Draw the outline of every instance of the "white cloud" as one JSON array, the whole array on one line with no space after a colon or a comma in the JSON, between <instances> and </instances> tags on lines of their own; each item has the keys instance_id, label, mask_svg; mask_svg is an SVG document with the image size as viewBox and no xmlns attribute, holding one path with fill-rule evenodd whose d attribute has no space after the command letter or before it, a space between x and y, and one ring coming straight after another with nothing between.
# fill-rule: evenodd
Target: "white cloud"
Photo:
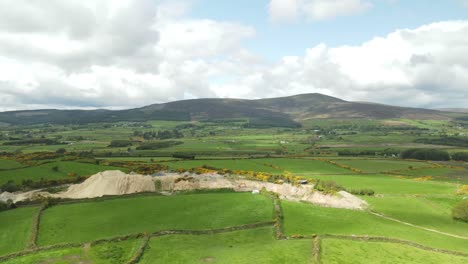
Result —
<instances>
[{"instance_id":1,"label":"white cloud","mask_svg":"<svg viewBox=\"0 0 468 264\"><path fill-rule=\"evenodd\" d=\"M30 1L15 0L10 12L5 12L5 1L0 1L0 110L60 107L65 108L126 108L187 98L222 97L260 98L314 92L319 92L351 100L365 100L398 105L436 107L466 107L468 78L468 21L452 21L430 24L414 29L399 30L382 37L376 37L360 45L332 47L322 43L306 50L304 56L286 56L274 64L244 48L244 40L255 37L255 29L235 22L188 18L187 12L191 5L173 1L159 2L151 0L86 0L52 1L47 5L39 6ZM76 17L67 11L72 9L79 13ZM24 17L31 17L31 21L25 21Z\"/></svg>"},{"instance_id":2,"label":"white cloud","mask_svg":"<svg viewBox=\"0 0 468 264\"><path fill-rule=\"evenodd\" d=\"M336 17L353 15L361 13L373 7L371 2L367 0L271 0L268 6L270 17L271 20L275 22L289 22L294 21L302 17L304 17L309 20L318 20L316 21L332 19Z\"/></svg>"},{"instance_id":3,"label":"white cloud","mask_svg":"<svg viewBox=\"0 0 468 264\"><path fill-rule=\"evenodd\" d=\"M63 1L55 0L46 5L40 5L33 2L18 0L13 3L8 1L0 1L0 81L1 110L56 106L61 107L109 107L114 108L129 107L180 99L189 94L197 97L216 96L210 89L208 81L212 75L218 72L219 57L242 52L241 40L254 36L255 30L237 23L221 22L204 19L187 19L184 15L190 7L182 2L159 2L152 0L77 0ZM7 5L13 6L10 12L5 11ZM26 22L24 17L31 17Z\"/></svg>"},{"instance_id":4,"label":"white cloud","mask_svg":"<svg viewBox=\"0 0 468 264\"><path fill-rule=\"evenodd\" d=\"M299 14L300 2L302 0L271 0L268 6L268 10L270 15L270 19L275 22L285 22L283 21L289 22L293 21L297 19L300 13Z\"/></svg>"},{"instance_id":5,"label":"white cloud","mask_svg":"<svg viewBox=\"0 0 468 264\"><path fill-rule=\"evenodd\" d=\"M321 44L307 50L304 57L285 57L282 61L263 70L253 72L246 76L240 76L236 83L227 84L226 89L218 88L221 96L244 97L280 96L297 93L320 92L350 100L362 101L364 100L398 105L428 107L465 107L468 100L468 57L464 56L468 51L468 21L452 21L426 25L413 30L407 29L396 31L384 37L377 37L358 46L349 46L331 47ZM227 94L228 87L250 87L241 89L233 89Z\"/></svg>"}]
</instances>

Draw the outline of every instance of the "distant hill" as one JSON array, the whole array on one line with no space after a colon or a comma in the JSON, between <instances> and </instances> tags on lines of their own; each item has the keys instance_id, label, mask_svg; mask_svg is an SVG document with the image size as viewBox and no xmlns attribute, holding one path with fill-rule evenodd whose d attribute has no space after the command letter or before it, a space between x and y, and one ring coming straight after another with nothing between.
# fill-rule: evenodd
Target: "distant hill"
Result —
<instances>
[{"instance_id":1,"label":"distant hill","mask_svg":"<svg viewBox=\"0 0 468 264\"><path fill-rule=\"evenodd\" d=\"M266 126L295 127L300 126L300 122L309 119L325 118L344 119L354 118L377 119L402 118L411 119L425 119L448 120L455 117L459 117L460 114L435 110L400 107L372 103L350 102L334 97L313 93L284 97L254 100L236 99L198 99L177 101L161 104L156 104L134 109L114 111L110 110L41 110L0 112L0 122L11 124L38 124L45 123L68 124L78 124L104 122L133 121L162 120L173 120L180 121L203 120L236 119L242 118L249 119L252 126Z\"/></svg>"},{"instance_id":2,"label":"distant hill","mask_svg":"<svg viewBox=\"0 0 468 264\"><path fill-rule=\"evenodd\" d=\"M443 111L451 112L462 113L468 113L468 108L441 108L436 110Z\"/></svg>"}]
</instances>

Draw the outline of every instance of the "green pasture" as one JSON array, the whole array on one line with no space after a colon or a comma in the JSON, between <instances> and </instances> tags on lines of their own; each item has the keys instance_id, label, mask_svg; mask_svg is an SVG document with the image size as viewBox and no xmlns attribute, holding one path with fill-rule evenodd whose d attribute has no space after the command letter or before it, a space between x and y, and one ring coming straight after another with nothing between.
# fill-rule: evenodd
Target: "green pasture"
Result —
<instances>
[{"instance_id":1,"label":"green pasture","mask_svg":"<svg viewBox=\"0 0 468 264\"><path fill-rule=\"evenodd\" d=\"M44 211L40 224L39 245L50 245L68 242L85 242L98 239L144 232L152 233L161 230L179 230L183 229L194 230L220 228L267 221L272 221L272 203L270 199L260 195L253 195L249 193L213 193L209 194L203 194L168 196L147 196L132 198L113 199L94 202L88 202L55 206Z\"/></svg>"},{"instance_id":2,"label":"green pasture","mask_svg":"<svg viewBox=\"0 0 468 264\"><path fill-rule=\"evenodd\" d=\"M331 180L336 182L347 189L371 189L375 191L377 195L387 194L390 195L424 195L428 194L445 195L454 195L457 189L457 184L433 181L416 181L413 179L402 178L394 175L380 174L371 174L369 175L317 175L312 178L324 180Z\"/></svg>"},{"instance_id":3,"label":"green pasture","mask_svg":"<svg viewBox=\"0 0 468 264\"><path fill-rule=\"evenodd\" d=\"M109 264L127 263L132 257L138 249L139 245L141 244L140 240L136 239L119 242L106 243L95 245L91 245L84 247L75 247L53 250L44 251L12 259L3 263L7 264L38 264L42 263L53 264L74 264L78 263Z\"/></svg>"},{"instance_id":4,"label":"green pasture","mask_svg":"<svg viewBox=\"0 0 468 264\"><path fill-rule=\"evenodd\" d=\"M293 263L302 264L311 263L313 258L312 245L312 240L299 240L287 241L276 240L273 235L273 229L268 227L250 230L238 231L230 233L194 236L192 235L181 235L158 237L152 238L148 247L140 263L145 264L153 264L199 263L242 264L246 263L273 264Z\"/></svg>"},{"instance_id":5,"label":"green pasture","mask_svg":"<svg viewBox=\"0 0 468 264\"><path fill-rule=\"evenodd\" d=\"M309 159L279 158L268 158L264 159L242 159L220 160L189 160L170 162L162 162L161 164L166 165L173 169L182 168L186 169L200 167L205 165L221 169L223 168L233 170L239 170L263 172L276 173L280 174L288 172L295 174L307 176L319 174L341 174L343 173L352 174L353 172L328 163L317 160Z\"/></svg>"},{"instance_id":6,"label":"green pasture","mask_svg":"<svg viewBox=\"0 0 468 264\"><path fill-rule=\"evenodd\" d=\"M94 164L69 161L55 161L57 162L52 162L30 167L1 171L0 169L0 185L5 183L11 180L18 184L19 184L24 180L40 181L42 178L46 180L56 180L70 177L69 173L75 173L80 176L89 176L101 171L110 170L122 170L122 168ZM58 167L57 172L52 168Z\"/></svg>"},{"instance_id":7,"label":"green pasture","mask_svg":"<svg viewBox=\"0 0 468 264\"><path fill-rule=\"evenodd\" d=\"M355 211L351 210L319 207L309 204L283 201L284 227L286 235L311 235L315 234L319 235L323 234L342 235L379 236L406 240L421 244L426 246L458 251L468 253L468 240L459 238L456 238L431 232L399 223L376 216L364 211Z\"/></svg>"},{"instance_id":8,"label":"green pasture","mask_svg":"<svg viewBox=\"0 0 468 264\"><path fill-rule=\"evenodd\" d=\"M0 171L3 170L7 170L19 168L24 167L24 165L18 162L13 160L1 159L0 160Z\"/></svg>"},{"instance_id":9,"label":"green pasture","mask_svg":"<svg viewBox=\"0 0 468 264\"><path fill-rule=\"evenodd\" d=\"M462 197L452 196L452 198L431 198L421 197L402 196L398 197L368 197L364 198L370 203L372 209L387 216L416 225L425 227L461 236L468 237L468 224L458 221L453 220L451 216L451 210L456 204L462 200Z\"/></svg>"},{"instance_id":10,"label":"green pasture","mask_svg":"<svg viewBox=\"0 0 468 264\"><path fill-rule=\"evenodd\" d=\"M18 252L24 250L28 242L32 225L34 215L37 213L38 209L37 207L25 207L27 208L22 208L0 212L0 256L5 255L9 253Z\"/></svg>"},{"instance_id":11,"label":"green pasture","mask_svg":"<svg viewBox=\"0 0 468 264\"><path fill-rule=\"evenodd\" d=\"M402 172L403 174L415 177L422 177L431 176L434 180L441 181L453 182L462 183L468 183L468 170L466 169L441 168L429 168L425 169L410 170Z\"/></svg>"},{"instance_id":12,"label":"green pasture","mask_svg":"<svg viewBox=\"0 0 468 264\"><path fill-rule=\"evenodd\" d=\"M334 160L337 162L360 170L367 173L376 173L390 171L403 170L407 170L411 168L415 168L428 167L432 166L431 164L424 162L419 162L399 160L385 159L386 160L368 159L345 159L341 160Z\"/></svg>"},{"instance_id":13,"label":"green pasture","mask_svg":"<svg viewBox=\"0 0 468 264\"><path fill-rule=\"evenodd\" d=\"M405 245L391 243L377 242L369 242L333 239L325 239L321 241L321 261L325 264L350 264L371 263L378 264L397 263L428 264L438 264L443 263L462 264L468 262L468 258L464 257L428 251Z\"/></svg>"}]
</instances>

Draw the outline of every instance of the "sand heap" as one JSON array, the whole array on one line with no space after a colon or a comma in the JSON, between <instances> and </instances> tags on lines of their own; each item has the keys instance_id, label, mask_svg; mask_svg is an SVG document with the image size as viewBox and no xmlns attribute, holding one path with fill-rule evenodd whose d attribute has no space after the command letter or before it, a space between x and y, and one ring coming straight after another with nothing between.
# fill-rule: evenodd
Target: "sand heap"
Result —
<instances>
[{"instance_id":1,"label":"sand heap","mask_svg":"<svg viewBox=\"0 0 468 264\"><path fill-rule=\"evenodd\" d=\"M88 198L101 197L107 195L120 195L144 192L155 192L155 185L151 176L133 175L126 174L120 171L105 171L92 176L82 183L80 184L70 186L66 192L60 193L57 196L64 198L78 199L83 198Z\"/></svg>"},{"instance_id":2,"label":"sand heap","mask_svg":"<svg viewBox=\"0 0 468 264\"><path fill-rule=\"evenodd\" d=\"M0 199L4 200L13 199L15 202L30 199L37 199L41 197L48 197L77 199L101 197L107 195L122 195L143 192L154 192L159 191L167 193L204 189L218 189L227 188L232 189L238 192L248 192L265 188L268 191L277 193L281 199L292 201L303 201L322 206L340 208L354 209L361 210L367 208L368 204L364 201L353 195L343 191L335 195L327 195L313 189L313 185L303 185L297 186L289 184L276 184L272 183L246 180L240 176L235 177L227 177L217 174L207 174L201 175L169 173L163 173L156 177L133 174L126 174L120 171L106 171L94 175L89 178L83 183L70 186L68 190L64 192L56 194L51 194L43 192L39 190L26 193L17 193L13 194L7 193L0 195Z\"/></svg>"},{"instance_id":3,"label":"sand heap","mask_svg":"<svg viewBox=\"0 0 468 264\"><path fill-rule=\"evenodd\" d=\"M297 186L289 184L277 184L266 182L253 181L240 179L228 179L219 174L199 175L191 175L167 174L156 178L161 182L162 191L183 191L199 189L213 189L228 188L233 189L238 192L248 192L264 188L268 191L279 194L279 197L283 200L308 202L322 206L338 208L355 209L359 210L367 208L368 204L363 200L349 193L342 191L335 195L327 195L317 191L312 190L313 185L301 185Z\"/></svg>"}]
</instances>

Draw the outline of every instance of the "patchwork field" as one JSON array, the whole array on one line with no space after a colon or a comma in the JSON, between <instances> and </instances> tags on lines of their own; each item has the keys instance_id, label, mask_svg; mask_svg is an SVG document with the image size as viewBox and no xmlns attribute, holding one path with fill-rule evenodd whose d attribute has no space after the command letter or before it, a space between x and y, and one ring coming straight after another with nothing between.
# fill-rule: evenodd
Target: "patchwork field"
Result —
<instances>
[{"instance_id":1,"label":"patchwork field","mask_svg":"<svg viewBox=\"0 0 468 264\"><path fill-rule=\"evenodd\" d=\"M30 234L33 221L33 217L37 212L39 208L33 207L26 207L4 212L0 212L0 256L13 252L20 251L25 248L27 244L30 237Z\"/></svg>"},{"instance_id":2,"label":"patchwork field","mask_svg":"<svg viewBox=\"0 0 468 264\"><path fill-rule=\"evenodd\" d=\"M227 263L238 264L255 262L256 263L267 264L294 263L303 264L310 263L313 258L313 248L311 240L295 240L291 241L281 240L276 240L273 236L273 228L266 227L252 230L238 231L230 233L198 236L186 235L181 235L157 237L151 239L147 250L140 263L150 264L155 263L167 264L184 263Z\"/></svg>"},{"instance_id":3,"label":"patchwork field","mask_svg":"<svg viewBox=\"0 0 468 264\"><path fill-rule=\"evenodd\" d=\"M168 196L147 196L132 198L114 199L95 202L89 202L55 206L44 211L40 225L39 245L49 245L73 242L87 242L99 239L145 232L151 233L162 230L197 230L221 228L268 221L272 220L272 201L264 196L255 196L251 194L225 193L227 194L203 194Z\"/></svg>"},{"instance_id":4,"label":"patchwork field","mask_svg":"<svg viewBox=\"0 0 468 264\"><path fill-rule=\"evenodd\" d=\"M457 238L432 232L417 228L393 221L374 215L368 212L354 211L339 209L318 207L308 204L289 202L283 202L284 224L284 230L287 235L325 235L329 234L334 235L390 237L414 242L425 246L458 251L468 253L468 237L465 239Z\"/></svg>"},{"instance_id":5,"label":"patchwork field","mask_svg":"<svg viewBox=\"0 0 468 264\"><path fill-rule=\"evenodd\" d=\"M9 264L38 263L70 264L75 263L113 264L118 263L126 263L135 253L138 249L141 243L140 240L133 239L131 240L120 242L106 243L95 245L89 245L85 247L75 247L53 250L49 250L8 260L2 263Z\"/></svg>"},{"instance_id":6,"label":"patchwork field","mask_svg":"<svg viewBox=\"0 0 468 264\"><path fill-rule=\"evenodd\" d=\"M339 190L351 191L370 205L366 210L358 211L320 207L302 202L276 201L264 194L236 193L224 190L194 192L168 195L146 194L85 200L72 202L42 200L30 207L18 204L20 208L0 211L0 262L10 264L28 263L56 264L179 263L309 263L468 263L468 223L452 219L452 208L468 197L468 193L461 191L468 182L468 162L453 159L455 153L468 152L467 147L442 145L453 140L464 142L463 133L468 134L468 123L443 120L331 120L325 119L304 121L301 127L251 127L248 119L236 120L196 121L187 122L165 121L99 123L94 124L10 126L0 131L0 190L27 191L54 186L63 191L63 184L81 182L88 176L106 170L134 171L150 175L162 171L165 165L172 172L206 166L213 169L248 172L243 175L271 175L261 180L275 182L279 179L307 179L311 185L318 181L338 188L326 191L335 196ZM428 155L435 150L447 151L452 161L404 160L400 154L411 148L425 149ZM37 230L34 221L41 203L48 206L40 216ZM50 144L20 143L30 139L50 139ZM21 256L2 257L21 251ZM415 142L422 137L429 140L422 143ZM139 147L152 144L156 146L149 149ZM121 141L121 145L112 145L112 141ZM367 197L363 190L371 191Z\"/></svg>"},{"instance_id":7,"label":"patchwork field","mask_svg":"<svg viewBox=\"0 0 468 264\"><path fill-rule=\"evenodd\" d=\"M42 164L37 166L32 166L16 169L0 170L0 186L10 180L18 184L25 180L40 181L41 179L50 180L55 180L64 179L72 177L71 175L89 176L101 171L108 170L122 169L122 168L77 162L59 161Z\"/></svg>"},{"instance_id":8,"label":"patchwork field","mask_svg":"<svg viewBox=\"0 0 468 264\"><path fill-rule=\"evenodd\" d=\"M404 245L379 242L368 242L332 239L325 239L321 242L322 250L322 263L336 264L367 263L383 264L384 263L398 263L433 264L446 263L461 264L466 263L467 258L423 250L413 247Z\"/></svg>"}]
</instances>

